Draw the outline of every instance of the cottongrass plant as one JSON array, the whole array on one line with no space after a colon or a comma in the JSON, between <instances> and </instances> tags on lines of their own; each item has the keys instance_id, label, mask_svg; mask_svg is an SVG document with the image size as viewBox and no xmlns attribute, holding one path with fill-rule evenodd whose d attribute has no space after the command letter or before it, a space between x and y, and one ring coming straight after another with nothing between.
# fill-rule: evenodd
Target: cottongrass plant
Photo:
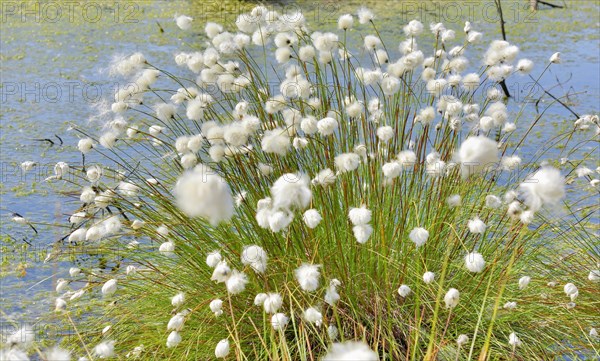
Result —
<instances>
[{"instance_id":1,"label":"cottongrass plant","mask_svg":"<svg viewBox=\"0 0 600 361\"><path fill-rule=\"evenodd\" d=\"M483 37L468 22L462 32L434 23L428 29L416 19L404 26L400 45L385 43L379 35L375 15L366 8L340 17L337 31L311 33L301 13L280 15L261 6L239 16L235 25L204 24L206 44L174 57L181 75L159 68L138 52L111 65L115 74L132 79L133 85L118 90L112 105L113 117L99 136L76 127L81 154L101 158L99 164L57 165L53 182L66 182L81 191L80 206L71 213L68 233L50 258L58 258L74 249L97 256L98 262L75 267L57 290L56 317L72 325L76 334L63 347L84 360L100 358L286 360L376 360L549 359L598 355L597 329L600 324L598 242L591 227L598 212L598 169L585 168L597 164L598 116L588 115L565 121L565 126L537 146L533 134L560 100L551 100L532 119L522 103L509 112L498 82L514 76L538 82L550 67L559 67L560 55L534 68L531 61L519 58L519 48L504 41L492 40L483 58L466 56ZM199 27L190 17L181 16L175 21L182 30ZM359 38L360 48L347 48L351 37Z\"/></svg>"}]
</instances>

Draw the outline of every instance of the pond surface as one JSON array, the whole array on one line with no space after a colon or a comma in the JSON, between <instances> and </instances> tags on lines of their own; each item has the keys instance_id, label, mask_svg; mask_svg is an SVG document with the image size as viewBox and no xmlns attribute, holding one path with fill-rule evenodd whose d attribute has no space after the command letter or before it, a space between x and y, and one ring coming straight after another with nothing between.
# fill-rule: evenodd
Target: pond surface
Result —
<instances>
[{"instance_id":1,"label":"pond surface","mask_svg":"<svg viewBox=\"0 0 600 361\"><path fill-rule=\"evenodd\" d=\"M3 2L1 21L1 54L2 86L0 120L1 183L2 261L0 280L0 323L8 321L35 323L39 315L53 308L54 297L51 293L58 278L67 276L69 262L43 262L53 243L64 235L59 229L37 225L38 236L29 228L12 224L11 213L15 211L39 223L64 222L77 206L71 188L61 183L42 182L51 173L57 160L80 164L81 158L76 148L77 138L69 129L72 124L100 130L107 117L105 99L111 99L118 82L108 75L108 66L115 56L141 51L151 63L174 70L173 55L179 51L189 51L191 47L202 47L200 33L206 20L232 24L237 14L251 10L255 3L233 1L132 1L98 2L89 1L67 4ZM581 114L599 114L600 74L599 58L600 4L594 1L568 1L566 9L543 9L532 15L525 7L527 1L503 1L508 41L522 47L520 56L534 60L539 72L552 53L561 51L563 63L552 69L542 83L558 97L570 93L569 104ZM402 26L415 17L427 24L441 21L460 34L465 20L471 20L475 29L484 33L485 41L477 48L483 51L491 40L501 37L494 2L432 2L346 1L342 2L288 1L267 3L279 12L301 9L306 15L310 29L335 29L338 16L347 13L354 13L359 6L366 6L374 10L382 37L389 44L397 44L403 38ZM567 110L557 107L538 135L542 140L556 128L571 125L572 117ZM187 14L195 19L195 32L183 32L176 27L173 18L177 14ZM530 82L507 84L520 102ZM27 174L22 172L18 164L28 160L36 161L39 165ZM518 152L522 155L533 154L536 150L525 144ZM524 120L532 119L533 105L528 107ZM55 145L37 139L50 139ZM67 193L57 197L57 191Z\"/></svg>"}]
</instances>

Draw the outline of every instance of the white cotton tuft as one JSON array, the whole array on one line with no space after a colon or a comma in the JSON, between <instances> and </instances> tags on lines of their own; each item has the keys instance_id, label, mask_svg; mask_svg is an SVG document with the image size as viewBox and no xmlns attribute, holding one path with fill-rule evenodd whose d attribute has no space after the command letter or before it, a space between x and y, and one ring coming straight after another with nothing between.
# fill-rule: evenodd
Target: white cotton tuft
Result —
<instances>
[{"instance_id":1,"label":"white cotton tuft","mask_svg":"<svg viewBox=\"0 0 600 361\"><path fill-rule=\"evenodd\" d=\"M190 17L185 15L180 15L175 18L176 23L178 27L182 30L188 30L190 29L192 24L193 18Z\"/></svg>"},{"instance_id":2,"label":"white cotton tuft","mask_svg":"<svg viewBox=\"0 0 600 361\"><path fill-rule=\"evenodd\" d=\"M79 228L71 233L68 238L68 241L71 243L81 242L86 240L87 230L88 229L83 228Z\"/></svg>"},{"instance_id":3,"label":"white cotton tuft","mask_svg":"<svg viewBox=\"0 0 600 361\"><path fill-rule=\"evenodd\" d=\"M423 31L423 25L420 21L416 20L412 20L406 25L405 25L403 29L406 36L408 37L412 37L420 35Z\"/></svg>"},{"instance_id":4,"label":"white cotton tuft","mask_svg":"<svg viewBox=\"0 0 600 361\"><path fill-rule=\"evenodd\" d=\"M586 167L580 167L575 170L577 177L582 178L580 177L585 177L590 175L594 172L592 170Z\"/></svg>"},{"instance_id":5,"label":"white cotton tuft","mask_svg":"<svg viewBox=\"0 0 600 361\"><path fill-rule=\"evenodd\" d=\"M117 289L117 280L115 279L110 279L103 284L101 291L104 296L109 296L115 293Z\"/></svg>"},{"instance_id":6,"label":"white cotton tuft","mask_svg":"<svg viewBox=\"0 0 600 361\"><path fill-rule=\"evenodd\" d=\"M399 288L397 292L401 297L406 298L412 291L408 285L402 284Z\"/></svg>"},{"instance_id":7,"label":"white cotton tuft","mask_svg":"<svg viewBox=\"0 0 600 361\"><path fill-rule=\"evenodd\" d=\"M268 222L268 227L271 231L276 233L288 227L291 223L294 217L293 213L288 211L276 211L269 214L267 222ZM258 218L258 212L257 215Z\"/></svg>"},{"instance_id":8,"label":"white cotton tuft","mask_svg":"<svg viewBox=\"0 0 600 361\"><path fill-rule=\"evenodd\" d=\"M57 312L62 311L66 309L67 303L64 299L59 297L60 298L56 298L55 303L55 311Z\"/></svg>"},{"instance_id":9,"label":"white cotton tuft","mask_svg":"<svg viewBox=\"0 0 600 361\"><path fill-rule=\"evenodd\" d=\"M305 211L303 215L303 219L308 228L314 229L321 221L322 217L316 209L310 209L306 211Z\"/></svg>"},{"instance_id":10,"label":"white cotton tuft","mask_svg":"<svg viewBox=\"0 0 600 361\"><path fill-rule=\"evenodd\" d=\"M353 153L344 153L336 156L334 160L336 168L340 173L343 173L355 170L357 169L360 163L360 155Z\"/></svg>"},{"instance_id":11,"label":"white cotton tuft","mask_svg":"<svg viewBox=\"0 0 600 361\"><path fill-rule=\"evenodd\" d=\"M467 254L465 258L465 265L467 269L471 272L477 273L482 272L485 267L485 261L482 255L476 252L472 252L468 254Z\"/></svg>"},{"instance_id":12,"label":"white cotton tuft","mask_svg":"<svg viewBox=\"0 0 600 361\"><path fill-rule=\"evenodd\" d=\"M101 359L104 358L110 358L114 356L114 346L115 342L113 341L104 341L95 346L93 350L94 355Z\"/></svg>"},{"instance_id":13,"label":"white cotton tuft","mask_svg":"<svg viewBox=\"0 0 600 361\"><path fill-rule=\"evenodd\" d=\"M57 179L62 179L63 175L67 174L69 170L69 166L67 163L63 162L58 162L54 167L54 178ZM52 179L54 179L51 177L46 180Z\"/></svg>"},{"instance_id":14,"label":"white cotton tuft","mask_svg":"<svg viewBox=\"0 0 600 361\"><path fill-rule=\"evenodd\" d=\"M33 169L33 168L36 164L35 162L31 161L25 161L21 163L21 169L25 172L27 172ZM91 150L91 147L90 148ZM81 152L81 149L80 150Z\"/></svg>"},{"instance_id":15,"label":"white cotton tuft","mask_svg":"<svg viewBox=\"0 0 600 361\"><path fill-rule=\"evenodd\" d=\"M523 211L519 216L520 221L524 224L527 225L533 222L535 214L533 211L529 210L525 211Z\"/></svg>"},{"instance_id":16,"label":"white cotton tuft","mask_svg":"<svg viewBox=\"0 0 600 361\"><path fill-rule=\"evenodd\" d=\"M221 283L226 281L229 277L231 273L231 269L228 265L226 261L220 261L215 267L212 274L211 279L212 281L216 281L217 283Z\"/></svg>"},{"instance_id":17,"label":"white cotton tuft","mask_svg":"<svg viewBox=\"0 0 600 361\"><path fill-rule=\"evenodd\" d=\"M211 39L223 31L223 27L219 24L212 22L207 22L204 29L207 36L207 37Z\"/></svg>"},{"instance_id":18,"label":"white cotton tuft","mask_svg":"<svg viewBox=\"0 0 600 361\"><path fill-rule=\"evenodd\" d=\"M217 317L219 316L223 313L222 309L223 301L220 299L215 299L210 302L209 307L212 313L213 312Z\"/></svg>"},{"instance_id":19,"label":"white cotton tuft","mask_svg":"<svg viewBox=\"0 0 600 361\"><path fill-rule=\"evenodd\" d=\"M335 340L338 338L339 334L339 332L336 326L331 324L330 324L327 329L327 333L329 337L331 340Z\"/></svg>"},{"instance_id":20,"label":"white cotton tuft","mask_svg":"<svg viewBox=\"0 0 600 361\"><path fill-rule=\"evenodd\" d=\"M372 217L372 211L366 208L366 206L363 206L359 208L351 208L348 214L348 216L353 225L357 226L366 224L370 222Z\"/></svg>"},{"instance_id":21,"label":"white cotton tuft","mask_svg":"<svg viewBox=\"0 0 600 361\"><path fill-rule=\"evenodd\" d=\"M451 309L457 306L459 302L460 293L457 289L453 288L450 288L447 292L444 297L444 301L447 308Z\"/></svg>"},{"instance_id":22,"label":"white cotton tuft","mask_svg":"<svg viewBox=\"0 0 600 361\"><path fill-rule=\"evenodd\" d=\"M532 70L534 66L534 64L531 60L527 59L520 59L518 63L517 64L517 69L519 73L524 74L529 74Z\"/></svg>"},{"instance_id":23,"label":"white cotton tuft","mask_svg":"<svg viewBox=\"0 0 600 361\"><path fill-rule=\"evenodd\" d=\"M487 195L485 199L486 208L487 207L492 209L496 209L502 206L502 202L500 198L494 195Z\"/></svg>"},{"instance_id":24,"label":"white cotton tuft","mask_svg":"<svg viewBox=\"0 0 600 361\"><path fill-rule=\"evenodd\" d=\"M431 284L435 279L435 273L428 271L423 274L423 281L427 284Z\"/></svg>"},{"instance_id":25,"label":"white cotton tuft","mask_svg":"<svg viewBox=\"0 0 600 361\"><path fill-rule=\"evenodd\" d=\"M264 301L267 299L268 295L265 293L260 293L256 295L253 302L255 306L262 306L264 305Z\"/></svg>"},{"instance_id":26,"label":"white cotton tuft","mask_svg":"<svg viewBox=\"0 0 600 361\"><path fill-rule=\"evenodd\" d=\"M313 307L310 307L305 310L304 309L303 316L304 320L310 323L314 324L318 327L322 326L322 321L323 317L322 314L317 308Z\"/></svg>"},{"instance_id":27,"label":"white cotton tuft","mask_svg":"<svg viewBox=\"0 0 600 361\"><path fill-rule=\"evenodd\" d=\"M55 288L56 292L60 294L65 292L67 290L69 283L69 281L61 278L59 280L58 278L57 284Z\"/></svg>"},{"instance_id":28,"label":"white cotton tuft","mask_svg":"<svg viewBox=\"0 0 600 361\"><path fill-rule=\"evenodd\" d=\"M520 290L524 290L529 284L531 280L531 277L527 276L524 276L520 278L518 282L519 288Z\"/></svg>"},{"instance_id":29,"label":"white cotton tuft","mask_svg":"<svg viewBox=\"0 0 600 361\"><path fill-rule=\"evenodd\" d=\"M406 169L412 167L416 164L417 160L417 157L413 150L405 150L398 153L397 158L398 161L404 169Z\"/></svg>"},{"instance_id":30,"label":"white cotton tuft","mask_svg":"<svg viewBox=\"0 0 600 361\"><path fill-rule=\"evenodd\" d=\"M465 90L472 92L476 90L479 86L480 84L480 78L478 74L474 73L470 73L470 74L465 75L462 79L463 86Z\"/></svg>"},{"instance_id":31,"label":"white cotton tuft","mask_svg":"<svg viewBox=\"0 0 600 361\"><path fill-rule=\"evenodd\" d=\"M356 118L360 116L363 113L364 109L362 102L356 101L352 101L354 102L346 103L346 105L345 110L347 115L351 118Z\"/></svg>"},{"instance_id":32,"label":"white cotton tuft","mask_svg":"<svg viewBox=\"0 0 600 361\"><path fill-rule=\"evenodd\" d=\"M13 348L0 350L0 360L13 361L28 361L30 360L26 352L22 351L15 347Z\"/></svg>"},{"instance_id":33,"label":"white cotton tuft","mask_svg":"<svg viewBox=\"0 0 600 361\"><path fill-rule=\"evenodd\" d=\"M277 293L268 293L262 302L263 307L265 312L269 314L275 314L281 307L283 303L283 300L281 296Z\"/></svg>"},{"instance_id":34,"label":"white cotton tuft","mask_svg":"<svg viewBox=\"0 0 600 361\"><path fill-rule=\"evenodd\" d=\"M215 172L205 165L200 164L192 170L185 172L178 180L175 186L174 192L177 203L180 209L189 217L200 217L206 219L214 226L221 222L230 220L234 212L234 202L229 185Z\"/></svg>"},{"instance_id":35,"label":"white cotton tuft","mask_svg":"<svg viewBox=\"0 0 600 361\"><path fill-rule=\"evenodd\" d=\"M400 163L393 161L395 162L391 162L385 163L382 167L382 171L385 177L391 179L397 178L401 174L402 170L402 167Z\"/></svg>"},{"instance_id":36,"label":"white cotton tuft","mask_svg":"<svg viewBox=\"0 0 600 361\"><path fill-rule=\"evenodd\" d=\"M578 296L579 292L578 293L578 288L572 283L566 283L563 289L564 289L565 294L573 299L573 298Z\"/></svg>"},{"instance_id":37,"label":"white cotton tuft","mask_svg":"<svg viewBox=\"0 0 600 361\"><path fill-rule=\"evenodd\" d=\"M433 96L438 97L446 90L448 82L444 79L443 78L439 78L437 79L433 79L428 81L426 85L426 89L428 93L432 94Z\"/></svg>"},{"instance_id":38,"label":"white cotton tuft","mask_svg":"<svg viewBox=\"0 0 600 361\"><path fill-rule=\"evenodd\" d=\"M265 131L261 143L262 150L266 153L271 153L283 156L287 153L291 146L290 139L288 135L286 130L279 128L274 129Z\"/></svg>"},{"instance_id":39,"label":"white cotton tuft","mask_svg":"<svg viewBox=\"0 0 600 361\"><path fill-rule=\"evenodd\" d=\"M320 273L319 271L320 265L314 265L305 263L295 270L295 277L298 282L303 290L308 292L312 292L316 290L319 285Z\"/></svg>"},{"instance_id":40,"label":"white cotton tuft","mask_svg":"<svg viewBox=\"0 0 600 361\"><path fill-rule=\"evenodd\" d=\"M115 145L117 142L117 134L111 131L103 134L102 135L98 141L104 148L108 149L112 149Z\"/></svg>"},{"instance_id":41,"label":"white cotton tuft","mask_svg":"<svg viewBox=\"0 0 600 361\"><path fill-rule=\"evenodd\" d=\"M515 155L513 156L506 156L501 158L501 167L503 170L510 171L516 169L521 163L521 159L519 156Z\"/></svg>"},{"instance_id":42,"label":"white cotton tuft","mask_svg":"<svg viewBox=\"0 0 600 361\"><path fill-rule=\"evenodd\" d=\"M394 129L390 126L382 126L377 129L377 136L381 142L386 143L388 143L394 136Z\"/></svg>"},{"instance_id":43,"label":"white cotton tuft","mask_svg":"<svg viewBox=\"0 0 600 361\"><path fill-rule=\"evenodd\" d=\"M395 94L399 91L401 86L401 82L397 77L391 76L385 76L381 82L381 84L382 92L387 96L391 96Z\"/></svg>"},{"instance_id":44,"label":"white cotton tuft","mask_svg":"<svg viewBox=\"0 0 600 361\"><path fill-rule=\"evenodd\" d=\"M300 137L296 137L293 139L293 143L292 143L295 149L303 149L308 146L308 139Z\"/></svg>"},{"instance_id":45,"label":"white cotton tuft","mask_svg":"<svg viewBox=\"0 0 600 361\"><path fill-rule=\"evenodd\" d=\"M360 24L365 24L373 20L375 16L373 12L369 9L364 7L362 7L358 9L357 14L359 21Z\"/></svg>"},{"instance_id":46,"label":"white cotton tuft","mask_svg":"<svg viewBox=\"0 0 600 361\"><path fill-rule=\"evenodd\" d=\"M467 41L474 44L479 42L482 39L483 35L482 33L474 31L470 31L468 35L467 36Z\"/></svg>"},{"instance_id":47,"label":"white cotton tuft","mask_svg":"<svg viewBox=\"0 0 600 361\"><path fill-rule=\"evenodd\" d=\"M419 114L415 117L415 122L419 122L424 125L429 125L434 120L435 116L435 112L434 108L430 106L420 110Z\"/></svg>"},{"instance_id":48,"label":"white cotton tuft","mask_svg":"<svg viewBox=\"0 0 600 361\"><path fill-rule=\"evenodd\" d=\"M321 131L318 124L328 118L326 118L318 122L315 117L311 116L307 116L301 120L300 125L301 130L307 135L311 135L317 133L315 132ZM331 125L329 120L324 123L321 123L321 127L328 128L322 130L326 132ZM335 123L335 127L337 127L337 122L334 118ZM323 135L329 135L325 134L321 133ZM330 133L333 134L333 131Z\"/></svg>"},{"instance_id":49,"label":"white cotton tuft","mask_svg":"<svg viewBox=\"0 0 600 361\"><path fill-rule=\"evenodd\" d=\"M85 138L78 141L78 148L81 153L86 154L90 152L93 148L94 144L93 140L90 138Z\"/></svg>"},{"instance_id":50,"label":"white cotton tuft","mask_svg":"<svg viewBox=\"0 0 600 361\"><path fill-rule=\"evenodd\" d=\"M217 251L212 251L214 252L209 253L206 258L206 263L209 267L214 268L221 262L222 258L221 254Z\"/></svg>"},{"instance_id":51,"label":"white cotton tuft","mask_svg":"<svg viewBox=\"0 0 600 361\"><path fill-rule=\"evenodd\" d=\"M242 272L236 270L232 270L230 277L225 281L226 285L227 291L232 294L238 294L244 291L246 286L248 282L247 276Z\"/></svg>"},{"instance_id":52,"label":"white cotton tuft","mask_svg":"<svg viewBox=\"0 0 600 361\"><path fill-rule=\"evenodd\" d=\"M288 173L283 175L275 182L271 188L272 202L273 209L283 209L287 210L295 208L300 209L305 209L309 204L312 198L312 193L309 187L309 178L304 174L299 173L297 174Z\"/></svg>"},{"instance_id":53,"label":"white cotton tuft","mask_svg":"<svg viewBox=\"0 0 600 361\"><path fill-rule=\"evenodd\" d=\"M69 273L71 277L75 277L79 275L81 273L81 269L76 267L72 267L69 269Z\"/></svg>"},{"instance_id":54,"label":"white cotton tuft","mask_svg":"<svg viewBox=\"0 0 600 361\"><path fill-rule=\"evenodd\" d=\"M167 340L166 344L167 348L171 348L175 347L180 343L182 339L180 334L176 331L172 331L167 338Z\"/></svg>"},{"instance_id":55,"label":"white cotton tuft","mask_svg":"<svg viewBox=\"0 0 600 361\"><path fill-rule=\"evenodd\" d=\"M167 241L169 242L163 242L159 247L159 252L163 255L169 257L173 256L174 254L175 244L171 241Z\"/></svg>"},{"instance_id":56,"label":"white cotton tuft","mask_svg":"<svg viewBox=\"0 0 600 361\"><path fill-rule=\"evenodd\" d=\"M328 304L332 306L333 306L340 300L340 296L338 292L337 293L337 288L341 283L340 281L336 279L331 279L330 284L327 289L326 293L324 297L324 301Z\"/></svg>"},{"instance_id":57,"label":"white cotton tuft","mask_svg":"<svg viewBox=\"0 0 600 361\"><path fill-rule=\"evenodd\" d=\"M518 336L513 332L509 335L509 340L508 342L511 346L516 347L521 345L522 343Z\"/></svg>"},{"instance_id":58,"label":"white cotton tuft","mask_svg":"<svg viewBox=\"0 0 600 361\"><path fill-rule=\"evenodd\" d=\"M557 204L565 197L565 180L558 169L549 166L545 166L532 175L527 178L524 182L520 184L520 189L525 193L525 203L532 211L536 211L542 208L542 206L547 205L552 206Z\"/></svg>"},{"instance_id":59,"label":"white cotton tuft","mask_svg":"<svg viewBox=\"0 0 600 361\"><path fill-rule=\"evenodd\" d=\"M44 352L44 360L53 361L71 361L71 352L67 350L58 347L54 347L45 351ZM14 358L8 357L6 359L7 361L18 360L29 360L24 358ZM5 360L3 357L2 360Z\"/></svg>"},{"instance_id":60,"label":"white cotton tuft","mask_svg":"<svg viewBox=\"0 0 600 361\"><path fill-rule=\"evenodd\" d=\"M215 348L215 357L218 358L226 358L230 351L230 347L228 339L222 339L222 340L218 342L216 347Z\"/></svg>"},{"instance_id":61,"label":"white cotton tuft","mask_svg":"<svg viewBox=\"0 0 600 361\"><path fill-rule=\"evenodd\" d=\"M17 345L22 347L27 348L33 343L36 337L36 333L31 326L26 324L27 325L20 326L15 332L11 333L6 340L7 344Z\"/></svg>"},{"instance_id":62,"label":"white cotton tuft","mask_svg":"<svg viewBox=\"0 0 600 361\"><path fill-rule=\"evenodd\" d=\"M335 173L331 170L331 169L327 168L325 169L320 171L315 177L312 182L315 184L321 185L321 186L325 187L334 183L335 183L336 177Z\"/></svg>"},{"instance_id":63,"label":"white cotton tuft","mask_svg":"<svg viewBox=\"0 0 600 361\"><path fill-rule=\"evenodd\" d=\"M268 257L266 253L262 247L255 245L245 246L242 253L241 258L242 264L250 266L254 271L258 273L262 273L266 270Z\"/></svg>"},{"instance_id":64,"label":"white cotton tuft","mask_svg":"<svg viewBox=\"0 0 600 361\"><path fill-rule=\"evenodd\" d=\"M172 306L176 307L180 307L185 301L185 294L183 293L179 293L177 294L171 298L171 302Z\"/></svg>"},{"instance_id":65,"label":"white cotton tuft","mask_svg":"<svg viewBox=\"0 0 600 361\"><path fill-rule=\"evenodd\" d=\"M204 110L206 105L202 100L198 99L193 99L188 102L186 106L186 117L191 120L200 121L203 119L204 115Z\"/></svg>"},{"instance_id":66,"label":"white cotton tuft","mask_svg":"<svg viewBox=\"0 0 600 361\"><path fill-rule=\"evenodd\" d=\"M351 341L347 341L343 343L334 343L329 349L322 361L345 361L343 360L352 361L378 361L379 357L377 353L370 349L368 345L362 342Z\"/></svg>"},{"instance_id":67,"label":"white cotton tuft","mask_svg":"<svg viewBox=\"0 0 600 361\"><path fill-rule=\"evenodd\" d=\"M344 14L339 17L338 22L338 28L341 30L347 30L351 28L352 28L354 20L352 15L350 14Z\"/></svg>"},{"instance_id":68,"label":"white cotton tuft","mask_svg":"<svg viewBox=\"0 0 600 361\"><path fill-rule=\"evenodd\" d=\"M274 330L279 331L283 331L286 327L289 321L289 319L285 314L281 313L276 313L278 314L274 314L271 318L271 324Z\"/></svg>"},{"instance_id":69,"label":"white cotton tuft","mask_svg":"<svg viewBox=\"0 0 600 361\"><path fill-rule=\"evenodd\" d=\"M457 161L461 162L461 172L463 177L467 177L472 174L479 172L492 165L495 165L498 161L498 146L496 142L484 136L471 136L464 141L461 145L457 155Z\"/></svg>"},{"instance_id":70,"label":"white cotton tuft","mask_svg":"<svg viewBox=\"0 0 600 361\"><path fill-rule=\"evenodd\" d=\"M289 47L281 47L276 50L275 54L275 58L279 64L284 64L288 62L292 59L292 55L291 51Z\"/></svg>"},{"instance_id":71,"label":"white cotton tuft","mask_svg":"<svg viewBox=\"0 0 600 361\"><path fill-rule=\"evenodd\" d=\"M298 51L298 53L299 59L303 62L312 61L316 54L315 48L310 45L306 45L301 47Z\"/></svg>"},{"instance_id":72,"label":"white cotton tuft","mask_svg":"<svg viewBox=\"0 0 600 361\"><path fill-rule=\"evenodd\" d=\"M484 233L486 229L486 224L478 217L476 217L468 221L468 227L470 232L473 233L478 234L482 234Z\"/></svg>"},{"instance_id":73,"label":"white cotton tuft","mask_svg":"<svg viewBox=\"0 0 600 361\"><path fill-rule=\"evenodd\" d=\"M450 195L446 200L447 205L452 208L457 207L461 205L462 200L460 195Z\"/></svg>"},{"instance_id":74,"label":"white cotton tuft","mask_svg":"<svg viewBox=\"0 0 600 361\"><path fill-rule=\"evenodd\" d=\"M367 224L361 224L363 225L358 225L353 227L353 233L358 243L363 244L369 239L373 231L373 229L371 225Z\"/></svg>"},{"instance_id":75,"label":"white cotton tuft","mask_svg":"<svg viewBox=\"0 0 600 361\"><path fill-rule=\"evenodd\" d=\"M331 117L327 117L318 121L316 125L319 133L324 136L328 136L333 134L338 127L338 121L335 119ZM304 118L307 119L309 118Z\"/></svg>"},{"instance_id":76,"label":"white cotton tuft","mask_svg":"<svg viewBox=\"0 0 600 361\"><path fill-rule=\"evenodd\" d=\"M417 227L410 231L409 238L417 247L419 247L425 244L428 239L429 235L429 233L425 228L419 227Z\"/></svg>"},{"instance_id":77,"label":"white cotton tuft","mask_svg":"<svg viewBox=\"0 0 600 361\"><path fill-rule=\"evenodd\" d=\"M185 320L185 316L181 313L177 313L176 315L172 316L167 325L167 331L181 331L183 327Z\"/></svg>"},{"instance_id":78,"label":"white cotton tuft","mask_svg":"<svg viewBox=\"0 0 600 361\"><path fill-rule=\"evenodd\" d=\"M371 51L375 50L377 47L382 45L381 39L379 37L372 35L366 35L364 39L364 46L366 50Z\"/></svg>"}]
</instances>

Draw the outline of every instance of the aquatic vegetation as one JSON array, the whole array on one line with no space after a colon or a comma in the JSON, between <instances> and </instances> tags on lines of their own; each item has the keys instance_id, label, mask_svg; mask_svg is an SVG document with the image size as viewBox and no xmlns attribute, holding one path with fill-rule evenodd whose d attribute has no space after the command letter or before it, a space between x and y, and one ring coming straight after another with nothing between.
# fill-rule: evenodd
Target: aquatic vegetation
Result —
<instances>
[{"instance_id":1,"label":"aquatic vegetation","mask_svg":"<svg viewBox=\"0 0 600 361\"><path fill-rule=\"evenodd\" d=\"M100 135L75 126L83 164L58 163L47 182L65 182L81 193L69 219L69 231L51 256L58 258L72 250L100 255L101 261L69 270L70 277L57 284L56 314L77 329L77 339L47 352L65 358L69 352L89 358L131 357L166 359L353 359L550 359L565 354L595 354L598 344L592 328L599 322L597 240L585 225L598 211L598 205L585 203L590 193L598 197L598 172L581 166L599 161L594 158L572 161L518 153L540 119L524 119L521 111L509 112L498 83L513 76L531 74L536 84L549 67L560 66L560 54L551 55L547 63L534 67L531 61L519 58L519 48L505 41L492 40L482 59L466 57L473 44L486 40L468 23L460 34L440 23L428 28L415 19L406 24L398 49L380 39L374 13L362 7L356 14L341 15L336 32L312 32L301 13L278 14L259 5L232 24L198 24L183 14L174 21L183 30L204 29L206 44L174 56L180 76L137 53L113 62L110 73L131 80L129 86L117 89L111 109L115 115ZM596 114L573 118L566 133L553 135L571 155L589 144L597 148L600 125ZM348 36L363 36L361 49L347 49ZM91 153L98 153L104 163L84 162ZM7 353L29 349L17 341ZM14 221L23 226L32 225L32 220L18 217ZM78 309L88 310L88 317L73 317ZM583 196L568 192L575 187L585 188ZM541 116L559 101L544 106Z\"/></svg>"}]
</instances>

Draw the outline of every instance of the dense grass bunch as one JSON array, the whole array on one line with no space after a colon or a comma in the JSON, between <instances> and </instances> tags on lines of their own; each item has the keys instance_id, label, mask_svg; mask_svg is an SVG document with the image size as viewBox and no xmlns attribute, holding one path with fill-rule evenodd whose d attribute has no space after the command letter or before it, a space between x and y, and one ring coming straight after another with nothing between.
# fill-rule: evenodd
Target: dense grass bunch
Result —
<instances>
[{"instance_id":1,"label":"dense grass bunch","mask_svg":"<svg viewBox=\"0 0 600 361\"><path fill-rule=\"evenodd\" d=\"M70 218L70 231L55 255L78 249L97 255L99 262L71 269L71 279L64 280L57 303L58 316L75 324L78 338L68 347L91 358L196 359L218 358L255 360L550 359L562 354L597 355L597 340L592 327L599 325L598 244L588 227L599 209L588 197L598 197L597 171L584 167L598 160L578 156L583 152L597 153L598 116L578 117L539 146L531 146L533 129L560 99L549 101L535 118L523 117L525 106L509 112L500 84L515 76L537 83L547 70L561 61L557 53L533 75L533 62L518 58L519 48L504 41L491 41L485 54L466 55L483 37L467 23L463 33L433 23L428 30L416 19L403 27L404 37L392 46L381 39L372 13L367 9L341 16L334 32L310 32L301 13L280 15L260 6L237 18L235 33L214 22L204 25L206 42L195 51L174 56L181 75L158 68L138 53L116 61L111 70L134 81L117 92L112 107L115 116L98 138L78 128L80 152L102 158L101 163L57 167L57 182L71 169L73 186L81 187L81 205ZM176 22L184 31L197 27L190 17L179 17ZM352 37L362 45L348 49ZM529 154L518 154L524 145L530 148ZM77 311L86 313L78 322Z\"/></svg>"}]
</instances>

